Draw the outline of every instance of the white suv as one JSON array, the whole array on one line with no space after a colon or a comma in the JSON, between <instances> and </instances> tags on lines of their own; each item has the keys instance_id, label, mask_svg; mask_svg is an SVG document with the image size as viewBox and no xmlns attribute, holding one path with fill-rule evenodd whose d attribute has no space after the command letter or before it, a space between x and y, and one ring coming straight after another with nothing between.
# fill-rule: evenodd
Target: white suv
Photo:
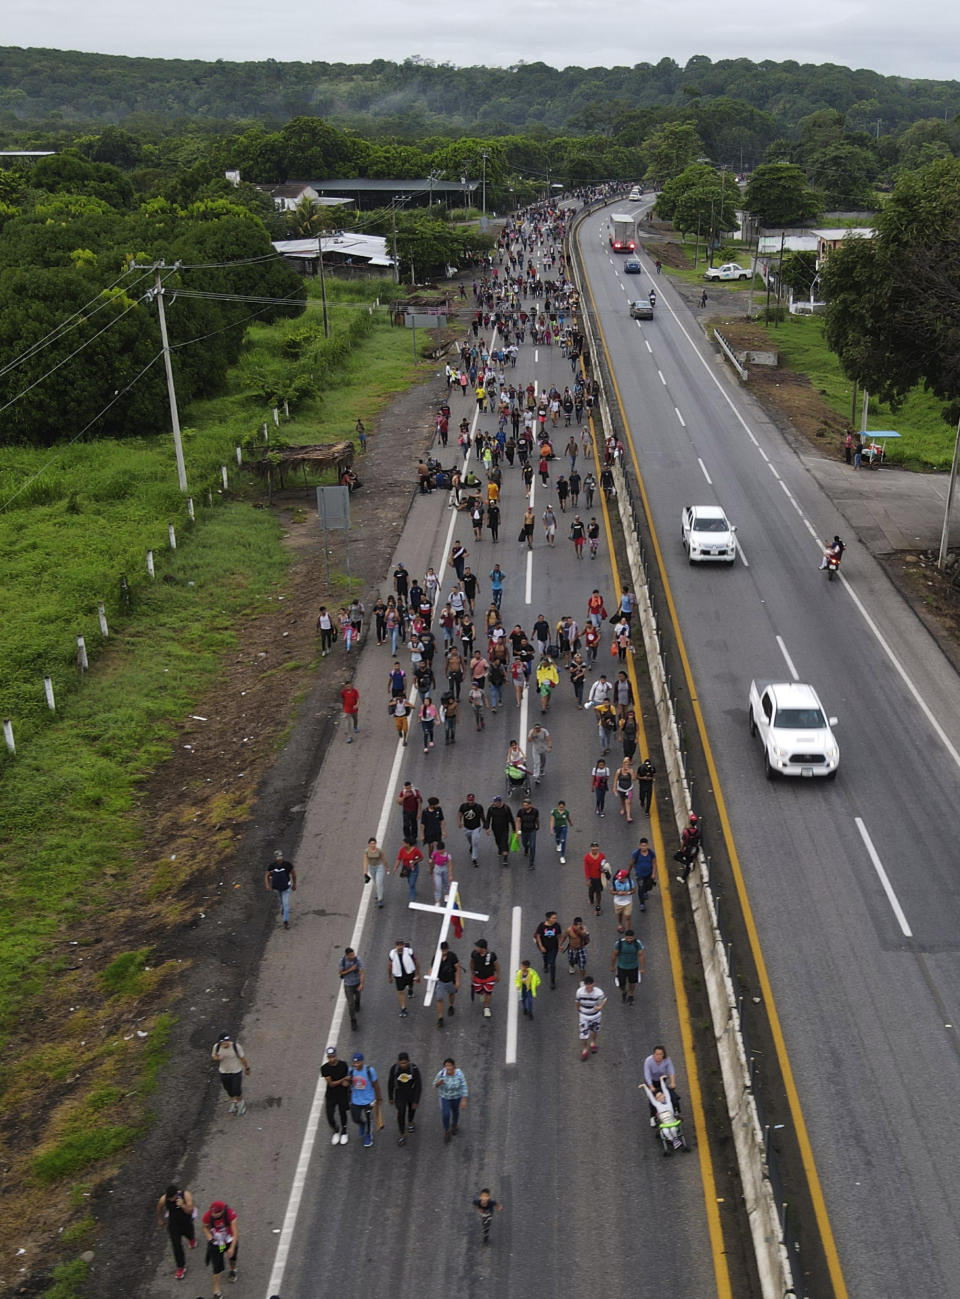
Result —
<instances>
[{"instance_id":1,"label":"white suv","mask_svg":"<svg viewBox=\"0 0 960 1299\"><path fill-rule=\"evenodd\" d=\"M694 506L688 505L683 507L681 519L681 540L690 564L697 562L718 562L732 565L736 561L737 545L735 536L736 528L729 523L723 510L717 506Z\"/></svg>"}]
</instances>

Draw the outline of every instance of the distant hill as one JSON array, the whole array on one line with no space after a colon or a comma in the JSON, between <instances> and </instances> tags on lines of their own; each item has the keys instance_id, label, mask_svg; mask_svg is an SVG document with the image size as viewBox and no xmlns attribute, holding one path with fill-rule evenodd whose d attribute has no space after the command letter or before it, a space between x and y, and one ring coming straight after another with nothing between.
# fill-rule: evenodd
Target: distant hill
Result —
<instances>
[{"instance_id":1,"label":"distant hill","mask_svg":"<svg viewBox=\"0 0 960 1299\"><path fill-rule=\"evenodd\" d=\"M123 125L133 129L187 120L213 125L242 121L278 124L300 114L321 115L329 121L411 138L432 134L603 131L604 124L639 110L687 107L724 97L770 115L784 135L790 135L800 118L826 107L847 114L849 128L894 135L920 118L954 118L960 111L960 83L894 77L830 64L691 58L683 68L670 59L627 67L553 69L542 63L521 64L508 69L439 65L420 59L348 64L168 60L6 47L0 49L0 127L8 145L18 130Z\"/></svg>"}]
</instances>

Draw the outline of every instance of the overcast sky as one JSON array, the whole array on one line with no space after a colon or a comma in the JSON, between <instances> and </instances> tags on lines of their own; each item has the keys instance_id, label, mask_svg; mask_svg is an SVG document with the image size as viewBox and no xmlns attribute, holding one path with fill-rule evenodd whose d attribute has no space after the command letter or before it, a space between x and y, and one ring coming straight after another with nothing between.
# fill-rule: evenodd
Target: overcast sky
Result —
<instances>
[{"instance_id":1,"label":"overcast sky","mask_svg":"<svg viewBox=\"0 0 960 1299\"><path fill-rule=\"evenodd\" d=\"M6 0L0 38L3 44L170 58L313 60L356 63L382 58L400 61L412 55L463 66L542 61L554 66L627 66L668 56L682 64L693 55L831 63L905 76L947 79L959 78L960 10L947 0L921 0L909 6L895 0L814 0L772 8L747 0L687 0L628 10L591 0L490 0L474 10L441 0L365 0L364 5L331 4L329 0L290 0L274 7L257 0L167 0L167 4L131 0Z\"/></svg>"}]
</instances>

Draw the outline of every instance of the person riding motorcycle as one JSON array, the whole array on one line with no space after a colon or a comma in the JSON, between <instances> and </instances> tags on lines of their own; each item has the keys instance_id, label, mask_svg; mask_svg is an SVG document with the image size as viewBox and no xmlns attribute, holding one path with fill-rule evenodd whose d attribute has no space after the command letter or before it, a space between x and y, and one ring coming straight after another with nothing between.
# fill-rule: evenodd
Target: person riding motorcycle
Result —
<instances>
[{"instance_id":1,"label":"person riding motorcycle","mask_svg":"<svg viewBox=\"0 0 960 1299\"><path fill-rule=\"evenodd\" d=\"M656 303L656 291L653 289L651 289L649 295L649 300L651 307L655 307Z\"/></svg>"},{"instance_id":2,"label":"person riding motorcycle","mask_svg":"<svg viewBox=\"0 0 960 1299\"><path fill-rule=\"evenodd\" d=\"M830 569L838 571L845 545L838 535L834 535L833 541L826 546L820 565L821 570Z\"/></svg>"}]
</instances>

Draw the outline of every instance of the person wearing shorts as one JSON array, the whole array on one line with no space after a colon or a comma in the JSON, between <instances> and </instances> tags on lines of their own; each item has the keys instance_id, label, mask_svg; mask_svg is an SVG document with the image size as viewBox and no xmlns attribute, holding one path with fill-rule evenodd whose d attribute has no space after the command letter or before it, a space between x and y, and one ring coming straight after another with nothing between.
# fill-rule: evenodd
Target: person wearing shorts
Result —
<instances>
[{"instance_id":1,"label":"person wearing shorts","mask_svg":"<svg viewBox=\"0 0 960 1299\"><path fill-rule=\"evenodd\" d=\"M499 981L500 973L498 959L496 953L489 951L487 941L481 938L477 940L471 956L472 988L472 997L482 995L484 1003L483 1010L483 1018L491 1018L490 1002L495 984Z\"/></svg>"},{"instance_id":2,"label":"person wearing shorts","mask_svg":"<svg viewBox=\"0 0 960 1299\"><path fill-rule=\"evenodd\" d=\"M238 1230L236 1212L224 1202L219 1200L213 1202L202 1218L202 1226L206 1242L206 1261L211 1267L213 1275L213 1293L215 1297L221 1295L221 1276L229 1265L230 1281L235 1281L237 1274Z\"/></svg>"},{"instance_id":3,"label":"person wearing shorts","mask_svg":"<svg viewBox=\"0 0 960 1299\"><path fill-rule=\"evenodd\" d=\"M447 1016L452 1018L455 1013L454 999L460 985L460 965L457 955L450 950L448 942L444 941L440 944L441 953L434 996L437 1010L437 1026L441 1029L444 1025L444 1001L448 1005Z\"/></svg>"},{"instance_id":4,"label":"person wearing shorts","mask_svg":"<svg viewBox=\"0 0 960 1299\"><path fill-rule=\"evenodd\" d=\"M388 982L394 984L398 1002L400 1018L407 1018L407 997L413 995L412 991L414 982L420 982L420 970L418 960L413 950L404 940L399 939L388 954Z\"/></svg>"},{"instance_id":5,"label":"person wearing shorts","mask_svg":"<svg viewBox=\"0 0 960 1299\"><path fill-rule=\"evenodd\" d=\"M632 929L627 929L623 937L615 943L611 959L611 972L615 974L622 1002L628 1004L634 1004L636 990L642 977L645 967L645 958L644 947Z\"/></svg>"},{"instance_id":6,"label":"person wearing shorts","mask_svg":"<svg viewBox=\"0 0 960 1299\"><path fill-rule=\"evenodd\" d=\"M578 1032L581 1060L586 1060L589 1054L597 1053L597 1036L602 1026L602 1011L607 999L603 990L596 986L592 976L586 975L575 995L578 1013Z\"/></svg>"},{"instance_id":7,"label":"person wearing shorts","mask_svg":"<svg viewBox=\"0 0 960 1299\"><path fill-rule=\"evenodd\" d=\"M636 892L636 886L628 870L621 870L616 873L608 889L613 896L615 915L618 921L617 928L619 933L623 933L631 921L633 898Z\"/></svg>"},{"instance_id":8,"label":"person wearing shorts","mask_svg":"<svg viewBox=\"0 0 960 1299\"><path fill-rule=\"evenodd\" d=\"M589 942L589 933L584 927L582 918L577 916L565 932L560 947L560 951L566 950L568 958L568 972L573 975L578 971L582 974L586 966L587 947Z\"/></svg>"}]
</instances>

